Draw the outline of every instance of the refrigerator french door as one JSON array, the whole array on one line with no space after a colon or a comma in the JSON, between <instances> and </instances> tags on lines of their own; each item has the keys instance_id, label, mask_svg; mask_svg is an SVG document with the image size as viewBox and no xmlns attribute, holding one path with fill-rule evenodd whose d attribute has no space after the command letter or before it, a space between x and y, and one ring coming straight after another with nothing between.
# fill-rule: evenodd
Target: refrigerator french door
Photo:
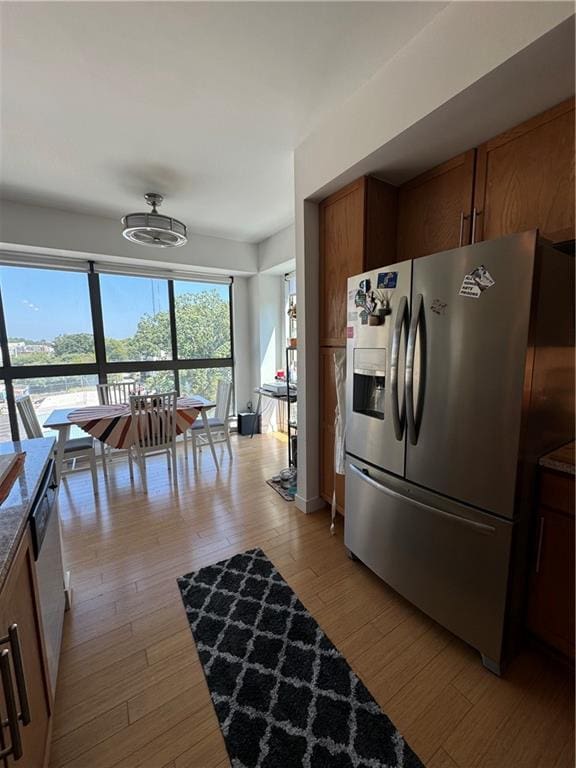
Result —
<instances>
[{"instance_id":1,"label":"refrigerator french door","mask_svg":"<svg viewBox=\"0 0 576 768\"><path fill-rule=\"evenodd\" d=\"M405 452L403 436L405 418L402 391L405 371L405 342L407 338L409 321L412 262L408 261L388 268L364 273L348 280L348 303L347 346L346 451L400 476L404 474Z\"/></svg>"},{"instance_id":2,"label":"refrigerator french door","mask_svg":"<svg viewBox=\"0 0 576 768\"><path fill-rule=\"evenodd\" d=\"M397 264L352 278L348 282L347 405L345 542L348 549L406 598L480 651L486 666L499 673L504 653L505 628L520 597L514 591L522 579L512 578L511 563L523 560L511 552L526 530L530 489L526 469L546 450L572 439L573 399L565 382L573 380L573 356L570 349L571 303L573 268L568 257L551 250L543 256L534 231ZM368 294L377 285L386 284L386 293ZM368 375L371 359L381 375Z\"/></svg>"},{"instance_id":3,"label":"refrigerator french door","mask_svg":"<svg viewBox=\"0 0 576 768\"><path fill-rule=\"evenodd\" d=\"M408 370L406 375L407 429L405 478L411 482L508 519L513 517L526 359L530 319L536 241L534 231L522 235L437 254L413 261L412 312L408 342ZM477 298L460 294L464 278L480 267L487 271L486 287Z\"/></svg>"}]
</instances>

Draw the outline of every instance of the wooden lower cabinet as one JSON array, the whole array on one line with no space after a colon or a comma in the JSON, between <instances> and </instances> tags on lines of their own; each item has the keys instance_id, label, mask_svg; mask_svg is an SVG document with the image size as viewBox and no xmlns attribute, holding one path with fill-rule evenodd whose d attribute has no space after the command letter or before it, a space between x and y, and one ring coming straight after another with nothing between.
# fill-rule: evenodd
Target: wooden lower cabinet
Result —
<instances>
[{"instance_id":1,"label":"wooden lower cabinet","mask_svg":"<svg viewBox=\"0 0 576 768\"><path fill-rule=\"evenodd\" d=\"M548 645L558 650L570 659L574 659L575 626L574 617L574 570L575 566L574 541L575 530L574 519L574 478L546 469L541 472L539 503L537 519L537 539L535 556L532 568L528 618L529 629Z\"/></svg>"},{"instance_id":2,"label":"wooden lower cabinet","mask_svg":"<svg viewBox=\"0 0 576 768\"><path fill-rule=\"evenodd\" d=\"M16 762L11 755L7 759L7 765L21 766L25 768L42 768L45 764L48 744L51 704L42 636L41 621L38 608L34 564L29 534L26 531L0 594L0 635L5 638L11 625L17 624L23 662L24 682L29 704L30 720L28 725L18 724L22 745L22 758ZM20 713L22 700L14 666L14 652L8 642L0 647L2 651L8 649L12 676L12 686L17 708ZM2 717L5 721L8 716L6 705L6 691L2 690L1 701ZM11 744L9 728L5 727L3 733L5 744Z\"/></svg>"}]
</instances>

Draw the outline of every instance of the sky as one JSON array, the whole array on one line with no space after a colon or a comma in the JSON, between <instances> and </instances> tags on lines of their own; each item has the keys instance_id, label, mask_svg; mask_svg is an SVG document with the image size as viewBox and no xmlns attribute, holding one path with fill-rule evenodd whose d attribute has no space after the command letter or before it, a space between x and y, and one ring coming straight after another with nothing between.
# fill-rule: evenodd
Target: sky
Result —
<instances>
[{"instance_id":1,"label":"sky","mask_svg":"<svg viewBox=\"0 0 576 768\"><path fill-rule=\"evenodd\" d=\"M23 337L33 340L51 340L58 335L68 333L92 333L88 288L88 279L86 273L74 273L45 269L36 269L13 267L0 267L0 280L8 337ZM102 274L100 280L105 335L114 338L125 338L134 334L139 319L143 314L168 310L167 282L163 280ZM208 284L175 281L175 294L195 293L214 288L225 300L228 296L228 285Z\"/></svg>"}]
</instances>

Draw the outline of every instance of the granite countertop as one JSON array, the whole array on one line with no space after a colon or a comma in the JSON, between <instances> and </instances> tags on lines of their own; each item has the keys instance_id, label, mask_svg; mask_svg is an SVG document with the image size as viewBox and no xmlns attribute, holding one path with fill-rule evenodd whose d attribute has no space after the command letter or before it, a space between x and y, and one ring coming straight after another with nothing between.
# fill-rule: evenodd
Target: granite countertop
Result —
<instances>
[{"instance_id":1,"label":"granite countertop","mask_svg":"<svg viewBox=\"0 0 576 768\"><path fill-rule=\"evenodd\" d=\"M575 453L576 443L572 442L551 452L542 457L539 462L541 466L571 475L576 475L575 462Z\"/></svg>"},{"instance_id":2,"label":"granite countertop","mask_svg":"<svg viewBox=\"0 0 576 768\"><path fill-rule=\"evenodd\" d=\"M23 468L13 485L8 496L0 505L0 589L2 588L7 574L23 534L26 528L31 506L37 494L46 466L54 451L55 438L40 438L15 442L0 442L0 454L6 454L16 452L26 452L26 457Z\"/></svg>"}]
</instances>

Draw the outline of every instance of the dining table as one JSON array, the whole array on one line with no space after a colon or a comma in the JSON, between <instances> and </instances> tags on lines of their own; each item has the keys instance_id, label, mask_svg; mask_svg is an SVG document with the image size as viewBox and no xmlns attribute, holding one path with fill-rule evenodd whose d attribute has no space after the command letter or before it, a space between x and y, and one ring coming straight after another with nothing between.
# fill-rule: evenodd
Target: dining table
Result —
<instances>
[{"instance_id":1,"label":"dining table","mask_svg":"<svg viewBox=\"0 0 576 768\"><path fill-rule=\"evenodd\" d=\"M102 444L121 449L130 449L134 443L131 425L131 406L127 403L111 405L94 405L77 408L54 409L44 422L43 427L57 432L55 467L58 480L61 476L65 453L65 446L70 437L71 427L76 426L96 438ZM177 434L185 434L199 415L202 420L204 429L216 468L219 471L219 465L209 424L208 411L215 407L216 403L199 395L179 397L177 401L177 411L176 428ZM103 461L104 470L107 464Z\"/></svg>"}]
</instances>

